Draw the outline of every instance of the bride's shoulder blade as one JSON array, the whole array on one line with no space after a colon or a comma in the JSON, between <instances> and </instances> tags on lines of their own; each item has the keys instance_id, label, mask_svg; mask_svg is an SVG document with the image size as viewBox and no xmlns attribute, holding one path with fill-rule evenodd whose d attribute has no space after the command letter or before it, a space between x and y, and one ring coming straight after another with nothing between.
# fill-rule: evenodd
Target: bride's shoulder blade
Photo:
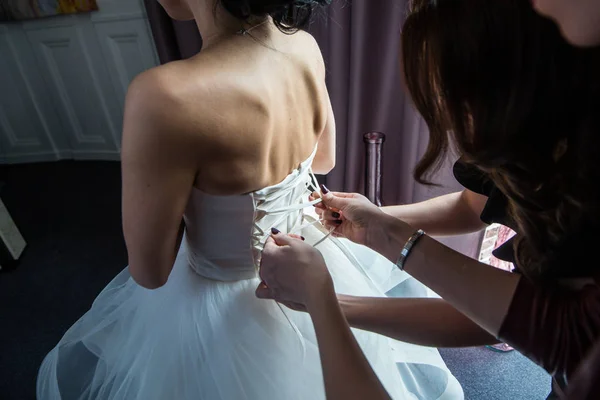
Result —
<instances>
[{"instance_id":1,"label":"bride's shoulder blade","mask_svg":"<svg viewBox=\"0 0 600 400\"><path fill-rule=\"evenodd\" d=\"M232 186L227 192L243 191L271 180L270 175L279 176L289 172L287 161L277 162L276 171L265 172L274 161L272 153L275 149L289 149L291 145L299 146L297 153L274 156L279 160L295 159L290 165L305 159L314 146L315 130L319 130L323 119L322 107L313 100L321 97L318 81L324 80L320 70L321 58L314 60L317 48L316 44L297 56L307 68L296 69L295 59L286 66L303 78L304 84L281 74L276 66L264 67L265 60L260 59L237 63L228 58L220 59L217 52L206 52L203 57L169 63L149 70L137 76L131 84L127 94L122 149L134 155L142 150L134 136L141 136L142 143L154 143L162 153L171 150L172 157L191 157L194 161L198 179L208 191L219 191L222 186ZM304 111L298 110L293 114L306 116L293 124L294 133L278 122L290 107L281 107L281 98L298 84L303 86L306 98L313 101L304 101ZM212 171L221 171L216 179ZM314 118L320 120L318 124L313 123ZM299 134L306 137L298 141ZM128 138L131 145L124 145Z\"/></svg>"},{"instance_id":2,"label":"bride's shoulder blade","mask_svg":"<svg viewBox=\"0 0 600 400\"><path fill-rule=\"evenodd\" d=\"M124 136L133 134L150 135L164 135L166 139L172 142L183 141L190 145L200 145L204 148L208 148L213 141L218 141L219 137L214 127L219 124L215 119L223 114L222 96L217 89L217 85L210 71L193 70L187 62L181 61L167 64L147 70L136 77L130 85L126 96L124 118ZM132 125L145 126L146 129L129 129ZM197 151L202 150L195 146Z\"/></svg>"}]
</instances>

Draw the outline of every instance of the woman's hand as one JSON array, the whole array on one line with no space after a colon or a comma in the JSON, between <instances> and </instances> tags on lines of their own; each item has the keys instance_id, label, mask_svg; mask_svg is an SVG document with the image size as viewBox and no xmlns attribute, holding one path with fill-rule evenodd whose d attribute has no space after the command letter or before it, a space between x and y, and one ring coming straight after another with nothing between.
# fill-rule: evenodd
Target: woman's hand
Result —
<instances>
[{"instance_id":1,"label":"woman's hand","mask_svg":"<svg viewBox=\"0 0 600 400\"><path fill-rule=\"evenodd\" d=\"M334 399L365 398L374 399L391 399L374 372L351 331L347 321L343 314L333 289L333 283L321 254L313 247L308 245L301 240L279 233L275 233L268 240L263 251L260 272L260 276L263 281L256 290L257 297L305 306L311 317L317 339L327 398Z\"/></svg>"},{"instance_id":2,"label":"woman's hand","mask_svg":"<svg viewBox=\"0 0 600 400\"><path fill-rule=\"evenodd\" d=\"M256 291L257 298L272 299L296 310L306 311L324 296L334 295L332 280L323 258L319 251L301 240L278 232L268 239L263 250L260 271L260 277L262 281Z\"/></svg>"},{"instance_id":3,"label":"woman's hand","mask_svg":"<svg viewBox=\"0 0 600 400\"><path fill-rule=\"evenodd\" d=\"M382 233L384 222L389 216L382 211L365 197L359 194L355 193L329 192L325 187L322 187L322 195L315 193L311 194L311 199L322 197L322 202L316 206L316 212L320 215L323 225L328 229L335 229L334 235L344 237L354 242L365 245L374 240L378 240Z\"/></svg>"}]
</instances>

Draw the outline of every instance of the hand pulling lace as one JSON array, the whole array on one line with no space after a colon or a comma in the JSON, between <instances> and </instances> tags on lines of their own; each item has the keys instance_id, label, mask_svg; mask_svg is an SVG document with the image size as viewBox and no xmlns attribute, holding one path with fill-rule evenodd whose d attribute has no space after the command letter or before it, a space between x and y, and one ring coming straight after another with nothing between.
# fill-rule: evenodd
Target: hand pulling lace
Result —
<instances>
[{"instance_id":1,"label":"hand pulling lace","mask_svg":"<svg viewBox=\"0 0 600 400\"><path fill-rule=\"evenodd\" d=\"M292 186L292 187L277 192L275 197L267 195L264 199L257 200L253 194L253 199L255 206L255 216L253 226L253 246L261 251L264 247L266 241L271 234L271 228L279 226L283 222L289 217L290 213L304 209L322 202L321 198L272 210L267 210L260 207L259 203L264 204L277 199L288 194L297 188ZM377 290L377 285L375 284L351 251L338 239L332 235L335 229L333 228L312 246L316 247L329 239L341 250L351 263L355 265L360 272L364 275L369 283ZM299 215L300 224L294 223L290 228L287 233L292 234L298 233L310 226L319 224L321 221L303 213ZM305 339L297 326L289 317L282 304L276 303L278 307L298 337L301 345L304 360L306 353ZM306 191L302 196L315 192L322 193L315 175L309 169L310 180L306 185ZM271 215L280 215L268 228L263 230L259 225L259 221L264 217Z\"/></svg>"}]
</instances>

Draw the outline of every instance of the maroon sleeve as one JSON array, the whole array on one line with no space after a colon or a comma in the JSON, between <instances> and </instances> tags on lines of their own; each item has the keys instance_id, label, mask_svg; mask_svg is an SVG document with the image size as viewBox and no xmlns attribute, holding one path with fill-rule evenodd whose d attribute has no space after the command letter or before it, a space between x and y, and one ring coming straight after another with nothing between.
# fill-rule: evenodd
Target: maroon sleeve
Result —
<instances>
[{"instance_id":1,"label":"maroon sleeve","mask_svg":"<svg viewBox=\"0 0 600 400\"><path fill-rule=\"evenodd\" d=\"M499 333L499 339L515 348L554 376L569 376L582 361L592 346L600 337L600 286L591 284L578 291L539 288L523 278L518 285L507 315Z\"/></svg>"},{"instance_id":2,"label":"maroon sleeve","mask_svg":"<svg viewBox=\"0 0 600 400\"><path fill-rule=\"evenodd\" d=\"M600 342L597 342L592 352L582 364L577 369L572 379L569 383L567 395L567 400L592 400L600 398Z\"/></svg>"}]
</instances>

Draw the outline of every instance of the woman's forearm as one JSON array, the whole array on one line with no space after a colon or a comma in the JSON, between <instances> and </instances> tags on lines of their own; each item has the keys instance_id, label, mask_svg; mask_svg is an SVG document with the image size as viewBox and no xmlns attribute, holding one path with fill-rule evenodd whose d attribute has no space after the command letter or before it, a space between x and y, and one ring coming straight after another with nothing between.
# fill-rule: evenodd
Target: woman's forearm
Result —
<instances>
[{"instance_id":1,"label":"woman's forearm","mask_svg":"<svg viewBox=\"0 0 600 400\"><path fill-rule=\"evenodd\" d=\"M352 327L384 335L400 341L431 347L465 347L485 345L499 343L496 339L445 301L441 299L419 298L367 298L339 295L340 305L349 323Z\"/></svg>"},{"instance_id":2,"label":"woman's forearm","mask_svg":"<svg viewBox=\"0 0 600 400\"><path fill-rule=\"evenodd\" d=\"M449 194L418 203L403 205L382 207L381 209L386 213L407 223L415 228L422 229L431 235L437 237L458 235L472 233L484 229L486 225L479 219L487 198L467 190L463 191Z\"/></svg>"},{"instance_id":3,"label":"woman's forearm","mask_svg":"<svg viewBox=\"0 0 600 400\"><path fill-rule=\"evenodd\" d=\"M382 400L390 398L368 362L354 337L344 316L333 291L330 294L315 296L315 301L307 307L313 321L319 348L324 378L327 400L364 399Z\"/></svg>"},{"instance_id":4,"label":"woman's forearm","mask_svg":"<svg viewBox=\"0 0 600 400\"><path fill-rule=\"evenodd\" d=\"M427 236L423 236L412 249L405 263L405 271L438 294L454 307L492 335L497 336L507 313L520 278L518 275L494 268L465 256ZM378 232L370 237L368 245L395 263L403 247L409 238L414 233L414 229L401 221L385 215L381 220Z\"/></svg>"}]
</instances>

